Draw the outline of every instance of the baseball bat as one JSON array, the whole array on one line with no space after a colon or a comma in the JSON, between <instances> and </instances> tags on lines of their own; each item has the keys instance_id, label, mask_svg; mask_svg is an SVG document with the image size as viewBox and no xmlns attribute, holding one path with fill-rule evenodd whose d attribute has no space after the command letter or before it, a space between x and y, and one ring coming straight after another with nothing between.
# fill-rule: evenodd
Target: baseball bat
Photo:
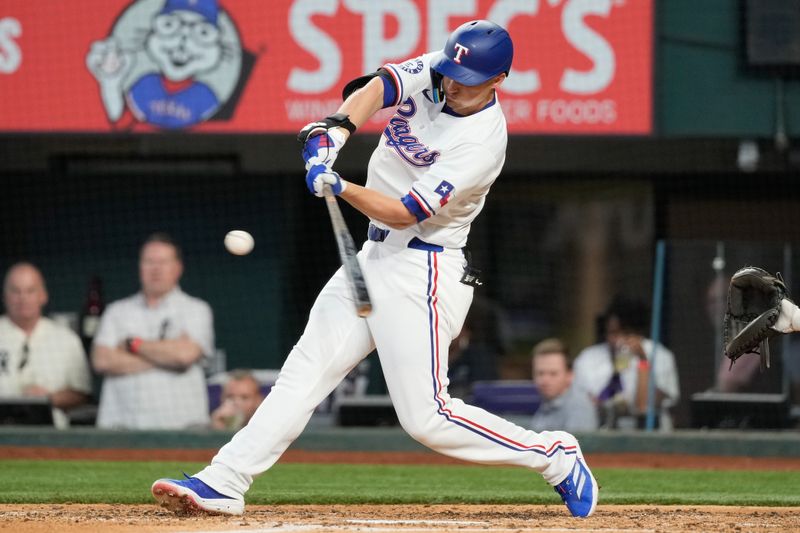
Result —
<instances>
[{"instance_id":1,"label":"baseball bat","mask_svg":"<svg viewBox=\"0 0 800 533\"><path fill-rule=\"evenodd\" d=\"M355 301L357 313L362 318L366 317L371 313L372 305L362 270L356 258L357 251L351 234L345 222L335 196L332 191L330 186L326 184L323 189L325 199L337 244L341 262L348 277Z\"/></svg>"}]
</instances>

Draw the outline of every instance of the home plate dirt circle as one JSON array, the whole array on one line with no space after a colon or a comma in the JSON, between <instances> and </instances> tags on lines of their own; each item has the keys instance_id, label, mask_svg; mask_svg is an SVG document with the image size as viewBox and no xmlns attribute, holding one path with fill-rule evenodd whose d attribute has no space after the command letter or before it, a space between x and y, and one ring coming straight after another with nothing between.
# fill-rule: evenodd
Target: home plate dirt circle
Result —
<instances>
[{"instance_id":1,"label":"home plate dirt circle","mask_svg":"<svg viewBox=\"0 0 800 533\"><path fill-rule=\"evenodd\" d=\"M321 533L354 532L372 533L395 532L446 533L577 532L670 532L693 533L698 531L733 532L772 532L800 530L800 517L794 508L786 507L660 506L637 505L633 506L599 505L595 515L587 519L570 518L561 505L300 505L248 506L243 517L205 516L177 516L155 505L94 505L72 504L22 505L2 504L0 508L0 533L82 533L87 532L130 533L234 533L266 532Z\"/></svg>"}]
</instances>

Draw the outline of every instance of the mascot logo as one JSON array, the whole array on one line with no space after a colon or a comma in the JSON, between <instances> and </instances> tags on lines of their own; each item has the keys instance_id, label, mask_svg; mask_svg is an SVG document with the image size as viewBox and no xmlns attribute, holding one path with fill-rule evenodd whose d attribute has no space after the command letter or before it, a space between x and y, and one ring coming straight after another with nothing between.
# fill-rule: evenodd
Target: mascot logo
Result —
<instances>
[{"instance_id":1,"label":"mascot logo","mask_svg":"<svg viewBox=\"0 0 800 533\"><path fill-rule=\"evenodd\" d=\"M116 126L123 125L127 109L136 121L165 129L187 128L206 121L230 119L254 60L254 55L243 50L237 29L229 15L219 7L217 0L136 0L120 15L108 37L93 43L86 59L88 69L98 82L101 98L109 121Z\"/></svg>"}]
</instances>

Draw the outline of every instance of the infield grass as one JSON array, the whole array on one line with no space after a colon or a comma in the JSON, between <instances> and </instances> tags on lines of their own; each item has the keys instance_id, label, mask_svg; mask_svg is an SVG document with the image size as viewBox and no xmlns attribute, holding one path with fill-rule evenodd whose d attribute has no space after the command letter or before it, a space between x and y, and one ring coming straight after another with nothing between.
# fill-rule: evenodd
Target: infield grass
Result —
<instances>
[{"instance_id":1,"label":"infield grass","mask_svg":"<svg viewBox=\"0 0 800 533\"><path fill-rule=\"evenodd\" d=\"M257 479L247 496L247 504L443 503L554 504L560 502L555 493L538 475L520 468L475 466L279 464ZM192 474L206 465L197 463L22 460L0 460L0 503L151 503L149 487L158 477L180 477L182 471ZM797 472L757 471L716 471L649 469L596 469L594 473L601 486L601 504L643 504L800 506L800 476Z\"/></svg>"}]
</instances>

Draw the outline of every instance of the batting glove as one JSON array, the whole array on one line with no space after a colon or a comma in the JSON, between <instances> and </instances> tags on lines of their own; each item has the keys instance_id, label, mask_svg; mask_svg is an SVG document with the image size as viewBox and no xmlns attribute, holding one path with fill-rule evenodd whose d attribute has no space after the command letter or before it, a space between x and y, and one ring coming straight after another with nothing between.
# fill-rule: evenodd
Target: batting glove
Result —
<instances>
[{"instance_id":1,"label":"batting glove","mask_svg":"<svg viewBox=\"0 0 800 533\"><path fill-rule=\"evenodd\" d=\"M311 123L303 129L311 128L306 138L302 152L302 156L306 164L306 171L315 165L324 165L331 168L346 140L345 134L339 129L326 129L315 125L321 123Z\"/></svg>"},{"instance_id":2,"label":"batting glove","mask_svg":"<svg viewBox=\"0 0 800 533\"><path fill-rule=\"evenodd\" d=\"M324 185L329 185L332 191L336 195L341 194L346 188L347 182L342 180L339 174L324 165L318 164L313 166L307 171L306 182L308 188L311 193L318 197L324 197Z\"/></svg>"}]
</instances>

